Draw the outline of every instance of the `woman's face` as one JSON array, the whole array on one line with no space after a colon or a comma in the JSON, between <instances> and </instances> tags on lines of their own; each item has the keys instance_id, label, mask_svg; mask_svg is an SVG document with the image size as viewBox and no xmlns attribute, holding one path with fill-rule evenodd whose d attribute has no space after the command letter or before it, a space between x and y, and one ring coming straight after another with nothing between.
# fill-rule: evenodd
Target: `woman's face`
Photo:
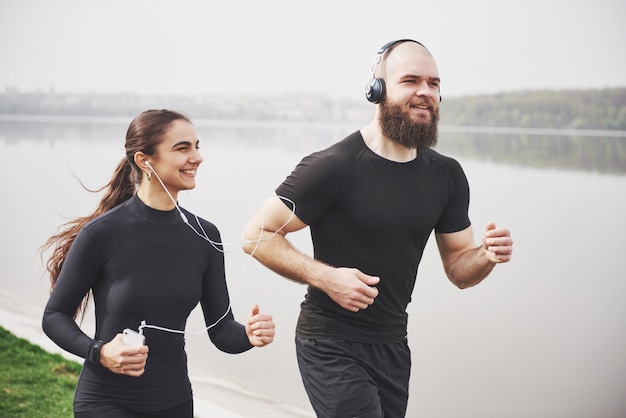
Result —
<instances>
[{"instance_id":1,"label":"woman's face","mask_svg":"<svg viewBox=\"0 0 626 418\"><path fill-rule=\"evenodd\" d=\"M152 159L152 166L172 195L176 195L179 191L193 189L195 186L195 178L198 166L202 163L203 160L199 152L199 140L192 124L184 120L175 120L164 136L161 142L157 147L157 151Z\"/></svg>"}]
</instances>

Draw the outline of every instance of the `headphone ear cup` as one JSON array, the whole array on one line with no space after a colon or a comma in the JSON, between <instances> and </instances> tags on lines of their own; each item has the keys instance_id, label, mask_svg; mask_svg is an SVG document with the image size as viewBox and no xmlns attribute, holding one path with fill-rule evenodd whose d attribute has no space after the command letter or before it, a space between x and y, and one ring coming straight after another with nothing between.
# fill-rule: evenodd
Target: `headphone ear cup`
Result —
<instances>
[{"instance_id":1,"label":"headphone ear cup","mask_svg":"<svg viewBox=\"0 0 626 418\"><path fill-rule=\"evenodd\" d=\"M375 104L379 103L383 100L385 92L385 87L384 80L379 78L374 78L370 84L367 93L366 91L366 96L367 100Z\"/></svg>"}]
</instances>

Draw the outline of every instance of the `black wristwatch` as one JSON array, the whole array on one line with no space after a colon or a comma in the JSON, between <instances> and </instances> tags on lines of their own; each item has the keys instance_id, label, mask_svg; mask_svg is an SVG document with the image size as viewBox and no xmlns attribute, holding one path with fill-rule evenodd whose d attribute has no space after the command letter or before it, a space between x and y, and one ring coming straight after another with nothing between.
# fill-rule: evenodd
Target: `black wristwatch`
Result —
<instances>
[{"instance_id":1,"label":"black wristwatch","mask_svg":"<svg viewBox=\"0 0 626 418\"><path fill-rule=\"evenodd\" d=\"M95 364L99 364L100 362L100 352L101 346L104 344L102 340L97 340L90 351L88 360L92 363Z\"/></svg>"}]
</instances>

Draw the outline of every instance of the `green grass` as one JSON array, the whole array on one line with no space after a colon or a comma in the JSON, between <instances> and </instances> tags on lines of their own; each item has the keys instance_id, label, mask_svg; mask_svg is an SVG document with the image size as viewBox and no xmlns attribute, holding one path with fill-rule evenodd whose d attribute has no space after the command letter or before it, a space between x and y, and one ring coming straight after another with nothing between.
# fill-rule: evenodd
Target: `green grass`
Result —
<instances>
[{"instance_id":1,"label":"green grass","mask_svg":"<svg viewBox=\"0 0 626 418\"><path fill-rule=\"evenodd\" d=\"M50 418L73 417L72 404L76 383L81 367L79 363L65 359L61 355L49 353L38 346L32 344L26 340L17 337L0 326L0 415L4 418L16 418L20 417L37 418L43 417Z\"/></svg>"}]
</instances>

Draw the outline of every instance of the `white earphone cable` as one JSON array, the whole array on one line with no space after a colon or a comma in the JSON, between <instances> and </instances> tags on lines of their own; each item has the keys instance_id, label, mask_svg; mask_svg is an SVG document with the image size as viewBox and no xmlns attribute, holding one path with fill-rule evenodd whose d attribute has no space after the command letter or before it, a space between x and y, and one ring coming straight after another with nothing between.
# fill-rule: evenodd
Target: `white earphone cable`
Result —
<instances>
[{"instance_id":1,"label":"white earphone cable","mask_svg":"<svg viewBox=\"0 0 626 418\"><path fill-rule=\"evenodd\" d=\"M202 226L197 214L194 213L195 220L202 233L198 232L189 222L182 210L165 185L160 177L149 163L147 164L175 206L185 224L192 229L195 234L208 242L219 252L226 253L224 249L226 245L240 245L255 243L255 246L248 256L241 273L241 278L235 292L229 296L229 303L223 315L217 320L208 326L197 332L193 333L189 333L183 330L177 330L155 325L148 324L143 320L138 328L139 333L143 335L143 329L148 328L167 332L192 335L198 335L214 327L231 312L233 296L237 294L243 283L243 278L251 260L253 257L261 242L271 239L276 235L295 217L296 204L292 200L286 197L277 195L277 197L291 205L291 214L282 226L265 238L262 237L264 231L265 221L264 213L262 213L262 218L261 227L258 239L236 243L227 244L216 242L210 239Z\"/></svg>"}]
</instances>

